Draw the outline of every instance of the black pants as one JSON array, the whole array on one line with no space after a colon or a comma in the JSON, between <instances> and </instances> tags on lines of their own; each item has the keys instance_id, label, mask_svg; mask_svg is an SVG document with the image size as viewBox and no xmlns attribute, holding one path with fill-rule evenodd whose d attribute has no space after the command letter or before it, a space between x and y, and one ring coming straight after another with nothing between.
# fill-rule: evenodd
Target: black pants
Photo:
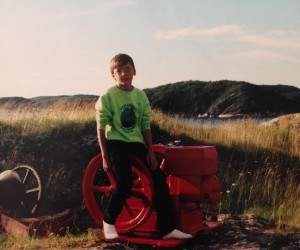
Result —
<instances>
[{"instance_id":1,"label":"black pants","mask_svg":"<svg viewBox=\"0 0 300 250\"><path fill-rule=\"evenodd\" d=\"M105 211L104 214L104 221L109 224L115 224L117 217L121 212L124 204L126 200L130 195L131 188L133 184L131 166L130 162L131 162L130 156L135 155L146 164L146 154L147 152L144 144L140 143L130 143L114 140L108 140L107 145L108 151L116 179L116 187L112 192ZM154 171L150 171L153 179L154 189L154 207L156 211L158 220L158 227L162 236L170 232L174 229L171 208L171 203L168 186L166 182L166 175L159 167Z\"/></svg>"}]
</instances>

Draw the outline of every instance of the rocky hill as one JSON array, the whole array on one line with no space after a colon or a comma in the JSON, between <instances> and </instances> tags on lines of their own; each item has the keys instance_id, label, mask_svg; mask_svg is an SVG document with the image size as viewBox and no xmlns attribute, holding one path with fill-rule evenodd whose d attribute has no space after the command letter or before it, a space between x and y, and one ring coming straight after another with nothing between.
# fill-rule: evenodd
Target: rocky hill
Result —
<instances>
[{"instance_id":1,"label":"rocky hill","mask_svg":"<svg viewBox=\"0 0 300 250\"><path fill-rule=\"evenodd\" d=\"M229 81L226 80L222 81L209 82L197 81L186 81L163 85L153 88L144 89L150 101L152 108L159 109L170 114L179 114L189 116L232 116L236 115L257 116L275 116L300 112L300 89L292 86L282 85L257 85L245 82ZM37 107L43 107L60 102L68 103L71 105L75 103L86 104L94 104L99 96L92 95L81 95L67 96L45 96L28 99L20 97L12 97L0 98L0 108L13 108L26 106Z\"/></svg>"},{"instance_id":2,"label":"rocky hill","mask_svg":"<svg viewBox=\"0 0 300 250\"><path fill-rule=\"evenodd\" d=\"M283 114L295 113L300 112L300 89L291 86L281 85L256 85L245 82L225 81L208 82L194 81L188 81L165 85L150 89L145 89L153 108L161 109L163 112L196 116L200 115L209 116L232 115L249 115L272 116L277 116Z\"/></svg>"}]
</instances>

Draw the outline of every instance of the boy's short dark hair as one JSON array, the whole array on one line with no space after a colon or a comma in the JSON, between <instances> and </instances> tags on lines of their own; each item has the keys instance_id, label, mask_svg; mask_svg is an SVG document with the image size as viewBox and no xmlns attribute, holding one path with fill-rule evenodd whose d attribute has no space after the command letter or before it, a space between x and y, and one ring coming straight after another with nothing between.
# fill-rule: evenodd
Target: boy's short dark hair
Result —
<instances>
[{"instance_id":1,"label":"boy's short dark hair","mask_svg":"<svg viewBox=\"0 0 300 250\"><path fill-rule=\"evenodd\" d=\"M130 63L134 70L135 68L135 66L133 60L129 55L125 54L119 54L115 56L111 59L110 65L110 69L112 74L114 73L114 69L121 67L122 67L127 64Z\"/></svg>"}]
</instances>

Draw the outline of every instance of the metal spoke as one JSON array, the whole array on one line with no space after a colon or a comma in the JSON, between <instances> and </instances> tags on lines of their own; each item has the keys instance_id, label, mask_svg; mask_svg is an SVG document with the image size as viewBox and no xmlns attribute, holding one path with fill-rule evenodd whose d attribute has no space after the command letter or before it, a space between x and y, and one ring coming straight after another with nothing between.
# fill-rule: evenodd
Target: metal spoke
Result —
<instances>
[{"instance_id":1,"label":"metal spoke","mask_svg":"<svg viewBox=\"0 0 300 250\"><path fill-rule=\"evenodd\" d=\"M29 173L29 169L26 169L26 172L23 180L23 184L24 184L26 180Z\"/></svg>"},{"instance_id":2,"label":"metal spoke","mask_svg":"<svg viewBox=\"0 0 300 250\"><path fill-rule=\"evenodd\" d=\"M26 190L26 194L35 192L39 192L40 191L39 187L35 187L37 188L34 188Z\"/></svg>"},{"instance_id":3,"label":"metal spoke","mask_svg":"<svg viewBox=\"0 0 300 250\"><path fill-rule=\"evenodd\" d=\"M112 186L93 186L92 189L95 193L95 191L103 193L111 191L113 189Z\"/></svg>"}]
</instances>

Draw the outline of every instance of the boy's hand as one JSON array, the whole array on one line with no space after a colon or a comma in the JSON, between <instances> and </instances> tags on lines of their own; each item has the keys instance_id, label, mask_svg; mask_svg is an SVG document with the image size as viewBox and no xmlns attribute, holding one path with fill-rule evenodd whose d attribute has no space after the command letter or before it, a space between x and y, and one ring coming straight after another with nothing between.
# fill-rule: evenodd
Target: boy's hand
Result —
<instances>
[{"instance_id":1,"label":"boy's hand","mask_svg":"<svg viewBox=\"0 0 300 250\"><path fill-rule=\"evenodd\" d=\"M150 167L151 170L153 171L157 169L158 165L158 163L154 153L152 150L148 150L147 155L147 162Z\"/></svg>"},{"instance_id":2,"label":"boy's hand","mask_svg":"<svg viewBox=\"0 0 300 250\"><path fill-rule=\"evenodd\" d=\"M104 157L103 158L103 169L105 172L109 172L111 168L111 165L110 160Z\"/></svg>"}]
</instances>

